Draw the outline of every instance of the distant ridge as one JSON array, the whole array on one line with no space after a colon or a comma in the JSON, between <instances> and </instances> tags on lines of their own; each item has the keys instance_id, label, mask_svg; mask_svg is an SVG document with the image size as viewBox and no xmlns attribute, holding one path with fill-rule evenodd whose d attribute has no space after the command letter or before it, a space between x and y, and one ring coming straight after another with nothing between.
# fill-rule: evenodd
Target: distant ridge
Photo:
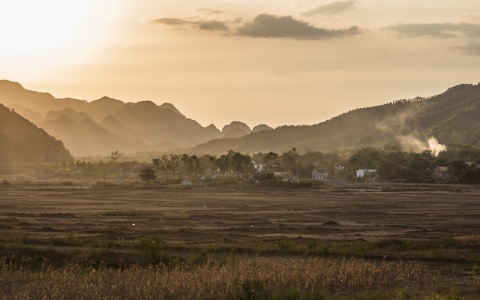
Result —
<instances>
[{"instance_id":1,"label":"distant ridge","mask_svg":"<svg viewBox=\"0 0 480 300\"><path fill-rule=\"evenodd\" d=\"M61 141L55 139L44 131L0 103L0 164L16 162L67 162L73 159L68 150L66 149Z\"/></svg>"},{"instance_id":2,"label":"distant ridge","mask_svg":"<svg viewBox=\"0 0 480 300\"><path fill-rule=\"evenodd\" d=\"M238 121L234 121L227 125L226 125L222 128L222 132L223 138L235 138L242 137L251 133L251 129L245 123Z\"/></svg>"},{"instance_id":3,"label":"distant ridge","mask_svg":"<svg viewBox=\"0 0 480 300\"><path fill-rule=\"evenodd\" d=\"M273 130L273 128L265 124L260 124L256 126L252 129L252 133L253 133L266 130Z\"/></svg>"},{"instance_id":4,"label":"distant ridge","mask_svg":"<svg viewBox=\"0 0 480 300\"><path fill-rule=\"evenodd\" d=\"M158 105L151 101L143 101L136 103L128 103L105 96L91 102L70 98L58 99L48 93L43 93L27 90L18 83L0 79L0 102L11 108L17 108L21 114L58 139L62 140L70 151L76 156L103 154L108 154L114 151L126 152L151 151L170 151L179 147L190 147L220 137L222 133L214 126L203 127L197 122L186 117L171 103L165 103ZM70 121L65 120L62 116L66 116Z\"/></svg>"},{"instance_id":5,"label":"distant ridge","mask_svg":"<svg viewBox=\"0 0 480 300\"><path fill-rule=\"evenodd\" d=\"M403 99L372 107L356 109L315 125L293 126L281 126L274 129L264 124L258 125L251 130L245 123L235 121L223 127L221 132L213 124L205 127L194 120L187 118L170 103L158 105L151 101L143 101L136 103L127 103L106 96L91 102L71 98L57 99L50 94L26 90L20 84L0 79L0 102L15 109L52 135L63 141L72 154L77 155L108 154L116 150L123 152L154 151L178 151L194 153L223 154L231 149L246 153L268 152L272 151L281 152L296 148L300 151L329 151L347 148L370 147L395 147L410 151L420 151L427 148L426 143L429 138L436 137L441 144L464 144L480 146L480 85L462 84L450 88L444 93L427 98Z\"/></svg>"},{"instance_id":6,"label":"distant ridge","mask_svg":"<svg viewBox=\"0 0 480 300\"><path fill-rule=\"evenodd\" d=\"M441 94L427 98L404 99L373 107L362 108L353 110L316 125L306 126L282 126L273 130L259 131L239 138L229 139L218 139L193 147L191 151L197 153L224 153L230 149L243 152L252 153L274 151L280 152L287 151L294 147L301 151L311 150L324 151L329 151L347 148L396 146L407 151L421 151L424 145L427 150L426 141L431 137L436 137L441 144L467 144L480 147L480 85L462 84L451 88Z\"/></svg>"}]
</instances>

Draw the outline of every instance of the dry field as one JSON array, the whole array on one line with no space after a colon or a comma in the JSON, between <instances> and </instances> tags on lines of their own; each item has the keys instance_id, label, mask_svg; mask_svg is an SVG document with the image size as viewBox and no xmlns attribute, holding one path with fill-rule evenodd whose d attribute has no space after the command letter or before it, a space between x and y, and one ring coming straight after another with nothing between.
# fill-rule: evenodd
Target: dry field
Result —
<instances>
[{"instance_id":1,"label":"dry field","mask_svg":"<svg viewBox=\"0 0 480 300\"><path fill-rule=\"evenodd\" d=\"M280 268L296 261L289 269L306 269L305 265L320 264L341 264L346 260L357 266L348 277L373 281L377 284L360 283L352 289L339 279L337 284L327 285L324 277L320 285L303 282L283 286L293 288L295 292L307 290L312 293L317 290L327 293L325 297L347 297L349 293L382 289L381 279L364 275L376 272L361 273L359 264L374 264L371 269L398 270L399 277L388 275L385 284L399 299L452 296L469 299L480 297L479 281L480 265L480 189L466 186L416 186L382 185L327 187L320 189L265 189L255 188L230 190L221 188L168 186L158 187L102 187L80 182L59 184L14 184L0 189L0 236L3 264L1 276L4 286L0 298L40 298L40 294L23 294L29 285L35 284L36 272L55 273L58 268L44 265L31 273L23 286L13 279L28 271L16 267L16 263L21 266L34 260L21 260L25 253L62 253L58 260L67 260L75 256L75 262L96 269L103 268L86 262L85 253L97 253L106 263L103 267L116 266L116 275L121 277L140 270L128 268L128 262L140 261L132 256L142 253L145 257L162 252L158 262L168 267L168 272L178 272L188 264L190 272L209 277L205 272L218 275L223 269L238 268L239 260L249 264L261 262L253 270ZM155 293L166 298L221 298L235 296L239 298L250 290L264 291L280 289L266 275L254 277L254 270L252 274L219 286L215 282L215 292L194 291L190 294L172 290ZM159 286L159 269L144 268L144 272L153 272ZM125 293L115 298L147 297L147 294L133 294L127 297ZM102 290L101 294L92 297L104 298L109 292ZM386 294L374 295L370 298L382 298ZM413 292L405 293L406 287L411 287ZM228 291L228 286L235 284L236 288ZM65 276L74 276L63 269ZM298 274L295 280L286 278L286 282L298 280ZM100 280L83 278L82 284L89 280ZM312 300L319 295L309 294Z\"/></svg>"},{"instance_id":2,"label":"dry field","mask_svg":"<svg viewBox=\"0 0 480 300\"><path fill-rule=\"evenodd\" d=\"M480 233L480 190L466 188L454 188L438 191L417 189L396 191L392 188L384 187L364 189L339 189L263 190L231 191L218 189L170 187L153 189L139 188L90 188L86 186L14 186L0 191L0 229L3 236L104 236L116 238L135 238L145 235L156 235L165 240L197 243L202 242L208 243L221 241L225 239L240 240L254 240L286 237L293 238L301 237L322 240L339 240L343 241L364 239L370 241L387 238L431 239L445 236L463 238Z\"/></svg>"}]
</instances>

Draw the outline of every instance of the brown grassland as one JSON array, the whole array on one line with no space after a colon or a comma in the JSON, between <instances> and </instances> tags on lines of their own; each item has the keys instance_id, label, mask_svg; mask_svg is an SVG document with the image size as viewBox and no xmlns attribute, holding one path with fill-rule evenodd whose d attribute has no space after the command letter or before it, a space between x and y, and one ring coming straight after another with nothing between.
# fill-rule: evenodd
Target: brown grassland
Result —
<instances>
[{"instance_id":1,"label":"brown grassland","mask_svg":"<svg viewBox=\"0 0 480 300\"><path fill-rule=\"evenodd\" d=\"M0 299L353 299L480 299L480 188L472 186L367 184L361 185L326 185L314 187L193 186L168 185L112 184L84 181L47 181L11 180L0 186Z\"/></svg>"}]
</instances>

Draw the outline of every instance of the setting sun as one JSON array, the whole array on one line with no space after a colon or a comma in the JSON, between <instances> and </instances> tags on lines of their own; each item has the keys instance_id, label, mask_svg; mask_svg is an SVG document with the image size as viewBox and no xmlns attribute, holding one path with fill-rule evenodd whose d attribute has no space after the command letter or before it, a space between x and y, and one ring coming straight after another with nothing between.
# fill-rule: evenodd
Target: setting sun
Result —
<instances>
[{"instance_id":1,"label":"setting sun","mask_svg":"<svg viewBox=\"0 0 480 300\"><path fill-rule=\"evenodd\" d=\"M78 61L83 59L101 44L101 40L106 32L105 27L99 26L107 20L112 9L107 7L106 2L100 4L95 1L61 1L57 0L35 1L1 1L0 6L0 39L2 43L0 54L4 67L14 69L18 72L24 67L42 67L45 71L63 64L67 61Z\"/></svg>"},{"instance_id":2,"label":"setting sun","mask_svg":"<svg viewBox=\"0 0 480 300\"><path fill-rule=\"evenodd\" d=\"M78 41L84 39L93 29L93 24L88 24L88 15L93 11L92 2L84 1L62 1L51 0L47 1L10 1L2 4L0 23L2 30L2 41L8 41L8 46L1 49L17 54L44 53L59 52L78 43Z\"/></svg>"}]
</instances>

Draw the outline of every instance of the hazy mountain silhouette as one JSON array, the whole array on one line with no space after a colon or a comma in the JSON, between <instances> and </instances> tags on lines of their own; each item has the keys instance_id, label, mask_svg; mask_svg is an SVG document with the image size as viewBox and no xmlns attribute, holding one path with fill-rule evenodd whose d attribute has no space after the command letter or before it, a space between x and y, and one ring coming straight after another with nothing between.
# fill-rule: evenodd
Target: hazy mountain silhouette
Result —
<instances>
[{"instance_id":1,"label":"hazy mountain silhouette","mask_svg":"<svg viewBox=\"0 0 480 300\"><path fill-rule=\"evenodd\" d=\"M20 84L4 80L0 82L0 101L19 110L26 117L30 118L55 137L62 140L74 155L107 154L115 150L123 152L149 151L156 150L160 151L191 147L188 151L200 153L224 153L230 149L237 151L252 153L273 151L280 152L289 150L294 147L301 151L307 149L322 151L350 148L374 146L397 145L406 150L422 147L428 138L435 137L443 144L468 144L480 146L480 85L463 84L453 87L441 94L425 99L398 100L384 105L353 110L321 123L309 126L282 126L274 129L262 124L252 130L244 123L235 121L219 130L213 125L203 127L197 122L184 116L170 103L158 105L150 101L128 103L106 97L90 102L70 98L56 99L50 94L25 90Z\"/></svg>"},{"instance_id":2,"label":"hazy mountain silhouette","mask_svg":"<svg viewBox=\"0 0 480 300\"><path fill-rule=\"evenodd\" d=\"M234 121L229 124L224 126L222 129L222 138L237 138L242 137L251 133L251 129L245 123L237 121Z\"/></svg>"},{"instance_id":3,"label":"hazy mountain silhouette","mask_svg":"<svg viewBox=\"0 0 480 300\"><path fill-rule=\"evenodd\" d=\"M105 96L101 98L93 101L89 103L83 111L89 114L94 120L99 121L103 120L106 116L111 114L121 108L126 104L119 100L111 98Z\"/></svg>"},{"instance_id":4,"label":"hazy mountain silhouette","mask_svg":"<svg viewBox=\"0 0 480 300\"><path fill-rule=\"evenodd\" d=\"M9 105L9 108L14 109L14 111L26 119L37 125L45 120L43 115L28 108L26 108L20 105L14 104L13 105Z\"/></svg>"},{"instance_id":5,"label":"hazy mountain silhouette","mask_svg":"<svg viewBox=\"0 0 480 300\"><path fill-rule=\"evenodd\" d=\"M39 113L44 115L50 110L52 110L52 104L56 99L50 94L46 93L42 93L31 91L26 90L18 83L5 80L0 80L0 103L9 106L12 104L20 105L31 110Z\"/></svg>"},{"instance_id":6,"label":"hazy mountain silhouette","mask_svg":"<svg viewBox=\"0 0 480 300\"><path fill-rule=\"evenodd\" d=\"M300 150L308 149L322 151L328 151L345 148L352 148L374 146L397 145L406 150L419 150L414 148L422 147L428 138L435 137L443 144L468 144L480 146L480 85L463 84L451 88L441 94L426 99L418 98L410 100L399 100L383 105L372 107L356 109L321 123L309 126L283 126L276 129L256 132L240 138L232 139L218 139L193 147L192 152L205 153L224 153L230 149L237 151L253 153L273 151L282 152L295 147Z\"/></svg>"},{"instance_id":7,"label":"hazy mountain silhouette","mask_svg":"<svg viewBox=\"0 0 480 300\"><path fill-rule=\"evenodd\" d=\"M167 109L173 110L172 111L177 113L182 116L184 116L173 104L169 103L164 103L158 107L162 108Z\"/></svg>"},{"instance_id":8,"label":"hazy mountain silhouette","mask_svg":"<svg viewBox=\"0 0 480 300\"><path fill-rule=\"evenodd\" d=\"M66 108L60 111L49 111L45 117L45 120L48 121L59 119L60 117L64 116L72 120L77 122L81 122L86 119L89 119L90 117L87 113L81 112L77 112L74 110L70 108Z\"/></svg>"},{"instance_id":9,"label":"hazy mountain silhouette","mask_svg":"<svg viewBox=\"0 0 480 300\"><path fill-rule=\"evenodd\" d=\"M114 116L124 125L142 133L147 139L147 143L156 143L170 141L182 147L188 147L220 136L220 132L214 127L203 127L196 121L186 118L175 109L158 106L154 103L150 101L143 101L136 103L129 103L114 113Z\"/></svg>"},{"instance_id":10,"label":"hazy mountain silhouette","mask_svg":"<svg viewBox=\"0 0 480 300\"><path fill-rule=\"evenodd\" d=\"M266 130L273 130L273 128L265 124L260 124L256 126L252 129L252 133L253 133Z\"/></svg>"},{"instance_id":11,"label":"hazy mountain silhouette","mask_svg":"<svg viewBox=\"0 0 480 300\"><path fill-rule=\"evenodd\" d=\"M144 138L142 134L131 128L124 126L118 119L111 115L107 115L100 123L100 125L114 134L125 137L132 141L142 141L143 143Z\"/></svg>"},{"instance_id":12,"label":"hazy mountain silhouette","mask_svg":"<svg viewBox=\"0 0 480 300\"><path fill-rule=\"evenodd\" d=\"M0 104L0 164L7 162L64 162L72 160L72 157L61 141L55 139L51 136L47 134L44 130L37 127L32 123L3 105Z\"/></svg>"},{"instance_id":13,"label":"hazy mountain silhouette","mask_svg":"<svg viewBox=\"0 0 480 300\"><path fill-rule=\"evenodd\" d=\"M62 140L74 155L104 154L116 150L127 152L152 150L163 151L180 147L190 147L221 136L221 132L213 125L203 127L197 122L186 117L170 103L165 103L159 106L150 101L144 101L137 103L127 103L106 96L91 102L70 98L57 99L50 94L26 90L18 83L0 79L0 102L10 107L19 109L24 116L37 124L55 137ZM85 122L88 118L90 122Z\"/></svg>"},{"instance_id":14,"label":"hazy mountain silhouette","mask_svg":"<svg viewBox=\"0 0 480 300\"><path fill-rule=\"evenodd\" d=\"M176 145L169 143L158 143L154 145L149 145L137 140L132 141L121 136L115 134L106 129L92 119L88 118L79 121L73 120L63 114L60 118L42 123L41 126L54 137L58 138L62 137L62 140L69 149L73 149L72 154L76 156L88 156L100 154L106 155L112 152L112 149L121 149L121 151L128 153L133 153L141 151L165 151L178 148Z\"/></svg>"}]
</instances>

